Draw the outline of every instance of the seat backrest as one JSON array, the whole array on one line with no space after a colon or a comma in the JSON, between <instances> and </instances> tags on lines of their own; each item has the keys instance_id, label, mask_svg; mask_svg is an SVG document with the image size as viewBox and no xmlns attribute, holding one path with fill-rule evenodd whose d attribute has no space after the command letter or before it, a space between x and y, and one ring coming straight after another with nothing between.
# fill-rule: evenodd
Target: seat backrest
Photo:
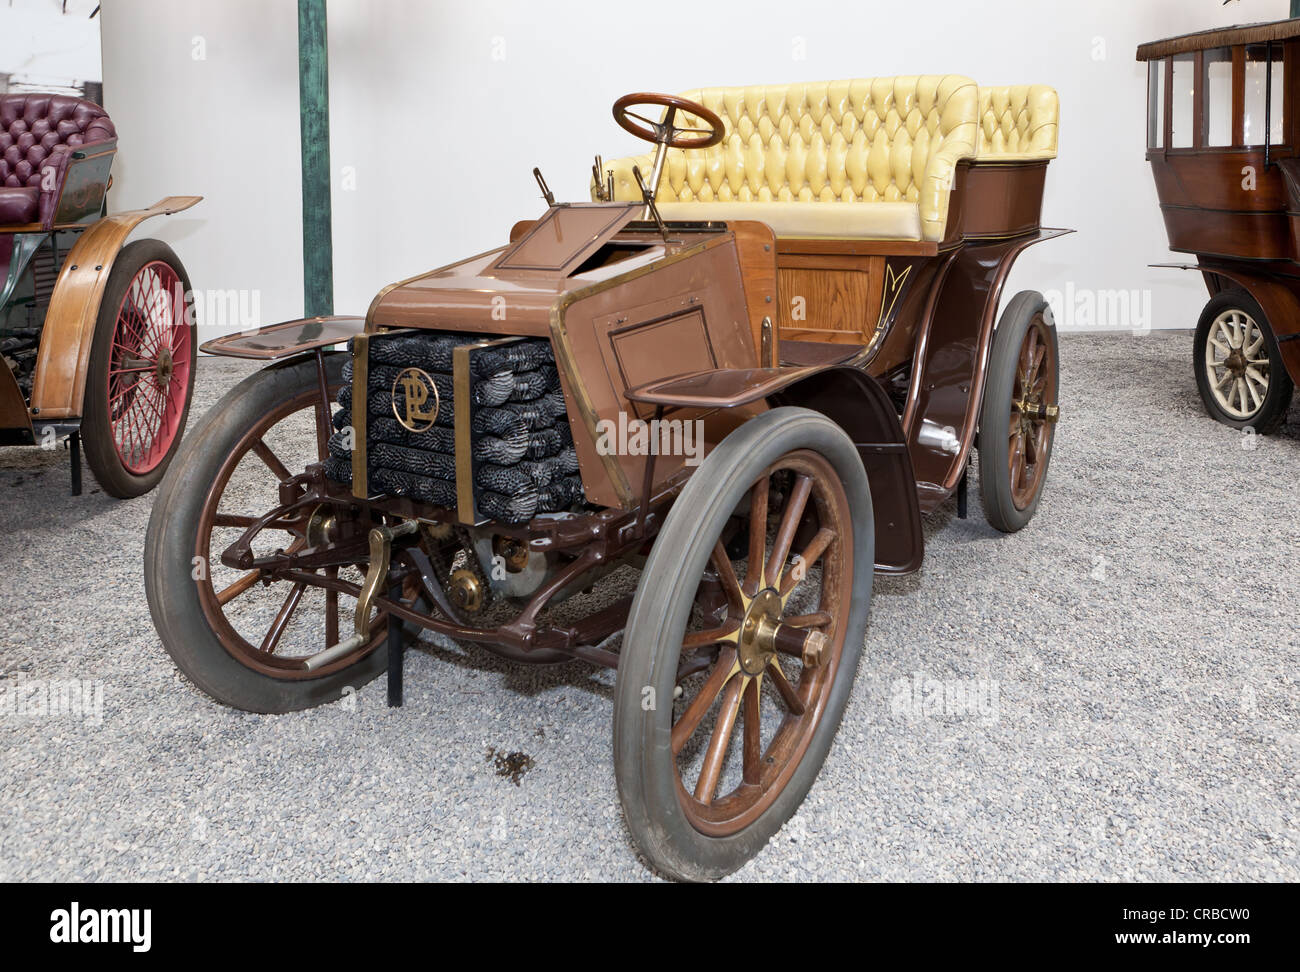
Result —
<instances>
[{"instance_id":1,"label":"seat backrest","mask_svg":"<svg viewBox=\"0 0 1300 972\"><path fill-rule=\"evenodd\" d=\"M91 102L63 95L39 94L0 94L0 186L12 188L41 186L41 167L53 154L116 138L115 128L104 109Z\"/></svg>"},{"instance_id":2,"label":"seat backrest","mask_svg":"<svg viewBox=\"0 0 1300 972\"><path fill-rule=\"evenodd\" d=\"M724 121L728 136L713 148L687 153L670 151L665 182L659 188L660 198L669 201L711 200L766 201L917 201L930 158L948 139L974 144L976 135L977 87L969 78L931 75L761 86L704 88L682 94L716 112Z\"/></svg>"},{"instance_id":3,"label":"seat backrest","mask_svg":"<svg viewBox=\"0 0 1300 972\"><path fill-rule=\"evenodd\" d=\"M1007 86L979 87L979 128L978 159L988 161L1012 161L1056 158L1059 123L1059 99L1055 89L1046 85L1013 85Z\"/></svg>"}]
</instances>

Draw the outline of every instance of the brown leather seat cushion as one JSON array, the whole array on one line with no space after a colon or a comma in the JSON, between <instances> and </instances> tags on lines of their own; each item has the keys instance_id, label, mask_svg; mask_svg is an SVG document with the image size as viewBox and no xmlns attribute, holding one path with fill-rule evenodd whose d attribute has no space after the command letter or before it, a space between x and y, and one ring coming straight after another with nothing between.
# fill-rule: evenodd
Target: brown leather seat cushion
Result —
<instances>
[{"instance_id":1,"label":"brown leather seat cushion","mask_svg":"<svg viewBox=\"0 0 1300 972\"><path fill-rule=\"evenodd\" d=\"M38 222L39 189L23 187L0 187L0 227L27 224Z\"/></svg>"}]
</instances>

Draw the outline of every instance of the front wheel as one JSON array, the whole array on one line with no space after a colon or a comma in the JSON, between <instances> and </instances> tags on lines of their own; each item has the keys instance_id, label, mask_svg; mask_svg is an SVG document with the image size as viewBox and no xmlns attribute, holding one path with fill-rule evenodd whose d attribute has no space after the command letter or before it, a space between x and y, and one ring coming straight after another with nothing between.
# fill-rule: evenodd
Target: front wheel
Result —
<instances>
[{"instance_id":1,"label":"front wheel","mask_svg":"<svg viewBox=\"0 0 1300 972\"><path fill-rule=\"evenodd\" d=\"M874 522L866 472L851 440L837 425L818 413L798 408L777 408L749 421L726 438L696 471L674 504L645 565L625 632L617 679L614 731L615 768L621 801L632 837L654 866L677 879L711 880L731 872L753 857L801 804L825 759L849 696L864 641L873 580Z\"/></svg>"},{"instance_id":2,"label":"front wheel","mask_svg":"<svg viewBox=\"0 0 1300 972\"><path fill-rule=\"evenodd\" d=\"M158 240L140 240L125 246L114 262L98 311L87 372L82 437L89 466L106 494L121 498L133 498L154 489L178 449L186 423L196 373L196 327L189 313L191 286L184 267L170 247Z\"/></svg>"},{"instance_id":3,"label":"front wheel","mask_svg":"<svg viewBox=\"0 0 1300 972\"><path fill-rule=\"evenodd\" d=\"M202 690L224 704L251 711L280 713L325 703L373 679L386 668L386 619L376 617L369 642L314 670L306 661L339 642L350 627L357 599L328 585L343 580L356 590L363 580L366 563L308 571L305 579L283 579L224 566L220 555L260 517L279 506L280 483L321 458L315 420L320 393L316 363L310 358L257 372L234 387L203 418L187 440L157 494L145 541L145 589L153 619L164 646L181 670ZM255 552L263 556L279 548L290 554L308 546L309 514L275 520L254 538ZM326 357L327 381L332 394L341 386L344 354Z\"/></svg>"},{"instance_id":4,"label":"front wheel","mask_svg":"<svg viewBox=\"0 0 1300 972\"><path fill-rule=\"evenodd\" d=\"M1293 385L1281 359L1281 353L1264 313L1255 300L1242 289L1230 289L1215 295L1207 304L1200 317L1194 339L1195 374L1199 393L1208 414L1221 423L1237 429L1252 428L1260 435L1275 431L1284 422L1292 396Z\"/></svg>"}]
</instances>

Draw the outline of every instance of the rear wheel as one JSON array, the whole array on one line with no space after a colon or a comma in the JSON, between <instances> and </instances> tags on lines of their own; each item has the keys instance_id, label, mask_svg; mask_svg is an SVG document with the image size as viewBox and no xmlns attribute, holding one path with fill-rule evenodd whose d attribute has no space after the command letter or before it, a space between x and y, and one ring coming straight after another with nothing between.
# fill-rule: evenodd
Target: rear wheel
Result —
<instances>
[{"instance_id":1,"label":"rear wheel","mask_svg":"<svg viewBox=\"0 0 1300 972\"><path fill-rule=\"evenodd\" d=\"M190 283L184 268L170 247L158 240L141 240L125 246L115 261L100 305L87 373L82 435L88 464L104 491L122 499L142 495L157 486L178 448L187 419L196 371L195 325L188 318Z\"/></svg>"},{"instance_id":2,"label":"rear wheel","mask_svg":"<svg viewBox=\"0 0 1300 972\"><path fill-rule=\"evenodd\" d=\"M874 524L866 473L851 441L835 423L806 409L779 408L747 422L710 454L676 500L644 568L623 640L617 682L614 730L615 768L626 820L639 847L656 867L681 880L718 879L749 861L797 809L821 768L847 702L864 641L873 578ZM748 538L736 559L727 551L735 534Z\"/></svg>"},{"instance_id":3,"label":"rear wheel","mask_svg":"<svg viewBox=\"0 0 1300 972\"><path fill-rule=\"evenodd\" d=\"M1255 300L1243 290L1231 289L1218 294L1208 302L1200 317L1194 339L1194 361L1197 386L1207 412L1218 421L1237 429L1252 428L1260 435L1275 431L1284 422L1292 396L1293 385L1282 361L1279 348L1264 313Z\"/></svg>"},{"instance_id":4,"label":"rear wheel","mask_svg":"<svg viewBox=\"0 0 1300 972\"><path fill-rule=\"evenodd\" d=\"M1059 377L1059 354L1056 331L1048 303L1040 293L1026 291L1015 295L1003 312L994 335L982 405L978 443L980 462L980 486L986 516L991 525L1003 532L1015 532L1023 528L1035 515L1048 471L1058 411Z\"/></svg>"}]
</instances>

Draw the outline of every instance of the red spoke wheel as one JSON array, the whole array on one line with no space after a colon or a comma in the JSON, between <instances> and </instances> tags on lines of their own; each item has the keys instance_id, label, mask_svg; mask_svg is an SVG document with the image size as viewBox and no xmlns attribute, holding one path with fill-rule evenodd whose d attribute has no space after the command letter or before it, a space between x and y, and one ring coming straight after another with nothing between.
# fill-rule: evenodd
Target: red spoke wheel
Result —
<instances>
[{"instance_id":1,"label":"red spoke wheel","mask_svg":"<svg viewBox=\"0 0 1300 972\"><path fill-rule=\"evenodd\" d=\"M986 517L995 528L1006 533L1021 530L1035 514L1047 473L1059 411L1059 356L1056 331L1048 304L1041 294L1025 291L1013 297L999 320L988 365L979 432L980 482Z\"/></svg>"},{"instance_id":2,"label":"red spoke wheel","mask_svg":"<svg viewBox=\"0 0 1300 972\"><path fill-rule=\"evenodd\" d=\"M677 879L702 880L719 878L747 862L796 810L819 772L844 710L864 642L874 567L874 524L867 477L855 448L840 427L815 411L780 407L752 420L728 436L691 477L664 524L643 572L621 649L615 716L615 767L625 815L635 840L654 865Z\"/></svg>"},{"instance_id":3,"label":"red spoke wheel","mask_svg":"<svg viewBox=\"0 0 1300 972\"><path fill-rule=\"evenodd\" d=\"M125 246L114 263L100 306L87 375L82 433L88 462L102 488L109 494L127 499L148 492L160 481L178 446L187 420L196 371L196 332L189 310L191 302L189 277L172 250L158 240L143 240Z\"/></svg>"},{"instance_id":4,"label":"red spoke wheel","mask_svg":"<svg viewBox=\"0 0 1300 972\"><path fill-rule=\"evenodd\" d=\"M312 670L307 661L352 634L355 596L311 581L266 576L225 566L219 557L254 521L279 506L279 482L321 458L316 422L319 387L315 360L259 371L236 386L209 411L187 439L158 492L145 541L146 593L161 641L183 672L208 694L228 705L259 712L287 712L331 701L349 687L359 687L385 670L387 617L372 614L371 640L352 652ZM253 539L253 554L265 557L279 549L292 552L306 546L313 508L273 521ZM313 577L360 587L367 565L363 562L306 572ZM344 354L326 358L331 397L341 387ZM332 535L341 529L322 515L310 528Z\"/></svg>"}]
</instances>

